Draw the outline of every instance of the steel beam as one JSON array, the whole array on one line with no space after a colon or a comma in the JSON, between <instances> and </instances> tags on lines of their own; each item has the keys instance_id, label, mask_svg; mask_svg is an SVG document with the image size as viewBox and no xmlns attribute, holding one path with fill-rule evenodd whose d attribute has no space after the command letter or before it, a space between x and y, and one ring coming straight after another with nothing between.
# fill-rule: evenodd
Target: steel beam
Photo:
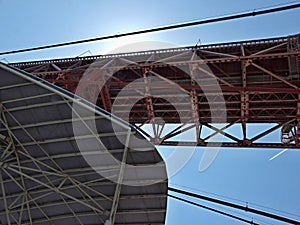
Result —
<instances>
[{"instance_id":1,"label":"steel beam","mask_svg":"<svg viewBox=\"0 0 300 225\"><path fill-rule=\"evenodd\" d=\"M242 126L243 137L238 144L224 143L223 146L242 147L287 147L286 143L250 143L255 141L247 136L247 123L271 123L284 124L291 120L300 121L298 97L300 93L300 83L299 66L300 49L299 44L300 35L229 43L224 43L201 46L192 46L158 50L154 50L102 56L85 57L18 63L12 65L28 71L51 82L56 82L73 92L85 71L93 62L102 60L104 67L93 68L95 75L92 80L82 81L86 85L99 85L104 87L100 92L100 97L97 104L110 112L110 105L114 104L117 116L126 119L126 115L130 115L129 123L148 124L153 122L153 118L160 117L167 123L179 123L180 119L177 112L165 102L155 100L151 97L151 93L172 88L178 88L191 97L189 102L176 102L181 107L183 123L190 121L195 122L195 135L199 137L201 122L211 123L211 111L208 103L203 96L208 95L216 95L216 87L205 83L205 95L200 87L194 84L190 76L187 76L182 68L190 68L195 64L199 65L206 64L211 71L200 68L202 72L218 81L224 97L227 114L227 124ZM127 108L138 95L143 99L145 93L139 91L139 83L133 82L137 77L141 79L144 75L145 85L148 94L147 107L142 103L135 104L128 113ZM164 128L154 123L153 134L150 138L154 143L163 145L173 143L167 140L167 136L174 137L174 133L170 132L164 137L160 137ZM166 82L152 85L147 79L145 67L151 74ZM118 71L104 84L99 79L99 74L104 74L110 71ZM122 98L117 95L126 85L132 89L127 96ZM294 148L299 146L298 138L293 137L296 142L292 141L287 145ZM177 96L164 92L161 97L176 99ZM126 66L113 63L116 58L127 64ZM205 146L205 142L199 138L197 142L202 142L195 145ZM291 58L296 60L292 70L290 63ZM263 137L265 132L258 132L256 137ZM225 129L221 129L224 134L231 135ZM155 57L160 60L154 62L149 60ZM194 119L198 112L199 122ZM218 131L213 131L214 135L222 133ZM209 104L218 104L217 100ZM198 57L191 57L191 52ZM300 129L300 122L296 127ZM194 145L191 141L188 145ZM13 88L8 86L3 88Z\"/></svg>"}]
</instances>

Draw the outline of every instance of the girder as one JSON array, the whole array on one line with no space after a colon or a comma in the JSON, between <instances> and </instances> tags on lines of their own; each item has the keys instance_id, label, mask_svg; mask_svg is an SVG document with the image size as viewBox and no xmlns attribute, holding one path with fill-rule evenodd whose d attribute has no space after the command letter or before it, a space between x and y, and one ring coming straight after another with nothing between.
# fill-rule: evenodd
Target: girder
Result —
<instances>
[{"instance_id":1,"label":"girder","mask_svg":"<svg viewBox=\"0 0 300 225\"><path fill-rule=\"evenodd\" d=\"M148 136L154 144L165 145L182 145L240 147L257 147L261 148L288 147L295 148L299 147L300 109L299 99L300 93L300 44L300 34L293 36L207 45L145 51L96 56L17 63L11 65L26 71L82 96L117 116L141 127L147 124L151 124L153 132ZM258 132L255 138L249 136L249 124L273 124L273 128L267 131ZM194 132L194 141L178 141L170 139L190 129ZM260 142L260 139L277 130L279 141ZM239 127L242 131L242 138L228 131L231 126ZM217 134L231 140L218 142L211 139ZM175 132L167 130L165 124L177 124L178 128ZM226 115L220 113L219 106L224 102ZM224 124L218 128L212 124L214 119ZM210 130L210 134L203 134L202 125ZM201 75L201 84L196 84L195 79ZM217 81L218 85L212 85L212 80ZM84 79L87 73L91 74L88 79ZM162 82L153 82L156 78ZM80 93L75 89L80 86ZM188 101L185 96L189 97Z\"/></svg>"}]
</instances>

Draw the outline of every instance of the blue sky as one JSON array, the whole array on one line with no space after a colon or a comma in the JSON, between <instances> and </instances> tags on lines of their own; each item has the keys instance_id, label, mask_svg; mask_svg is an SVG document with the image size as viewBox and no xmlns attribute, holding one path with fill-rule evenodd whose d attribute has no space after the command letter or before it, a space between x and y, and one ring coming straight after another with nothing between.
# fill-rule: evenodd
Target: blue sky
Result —
<instances>
[{"instance_id":1,"label":"blue sky","mask_svg":"<svg viewBox=\"0 0 300 225\"><path fill-rule=\"evenodd\" d=\"M257 10L263 8L291 2L287 0L254 0L250 1L222 0L199 1L195 0L185 1L166 1L160 0L144 1L130 0L126 1L116 0L112 1L48 0L0 0L0 19L1 23L0 52L89 38L127 32L172 24L209 18L241 12ZM200 173L198 167L204 149L197 149L189 163L178 173L169 180L172 186L216 197L215 194L220 195L226 200L236 199L241 204L252 203L299 215L300 216L300 195L299 186L300 156L297 150L289 150L273 161L268 160L280 151L268 149L222 149L214 162L207 170ZM93 43L20 54L0 56L1 61L13 62L68 57L75 57L89 50L93 55L104 54L119 46L138 41L157 41L171 43L178 46L195 45L200 38L202 44L214 43L292 35L299 33L300 9L237 20L156 33L102 41ZM242 223L174 200L169 200L168 207L167 225L226 224L240 224ZM254 216L252 217L263 220L262 224L282 224L276 221ZM271 141L278 141L279 134L275 132L267 138ZM163 155L167 155L168 149L160 148ZM255 133L257 128L250 130ZM274 212L270 209L262 208L269 211ZM293 217L299 220L300 217Z\"/></svg>"},{"instance_id":2,"label":"blue sky","mask_svg":"<svg viewBox=\"0 0 300 225\"><path fill-rule=\"evenodd\" d=\"M126 32L148 28L197 20L263 8L289 2L288 0L270 0L236 1L232 0L222 1L218 0L202 1L178 1L163 1L155 0L150 2L133 0L125 1L118 0L110 1L87 0L84 5L80 0L45 0L41 1L35 0L0 0L1 13L0 17L1 25L0 52L4 51L50 44ZM182 29L115 39L75 46L20 54L16 55L0 56L10 62L17 61L25 61L33 59L41 59L77 56L89 50L94 54L104 54L113 48L134 41L161 41L183 46L196 44L200 38L202 44L269 37L298 33L299 27L297 20L299 16L299 10L293 10L286 12L281 12L270 15L204 25Z\"/></svg>"}]
</instances>

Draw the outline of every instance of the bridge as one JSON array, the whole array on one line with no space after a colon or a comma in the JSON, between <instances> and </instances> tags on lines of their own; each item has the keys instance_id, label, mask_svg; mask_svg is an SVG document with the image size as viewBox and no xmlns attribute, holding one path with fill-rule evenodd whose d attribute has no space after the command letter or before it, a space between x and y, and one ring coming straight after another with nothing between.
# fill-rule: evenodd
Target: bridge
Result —
<instances>
[{"instance_id":1,"label":"bridge","mask_svg":"<svg viewBox=\"0 0 300 225\"><path fill-rule=\"evenodd\" d=\"M138 128L151 124L152 132L141 131L155 144L166 145L241 147L266 148L300 148L300 78L299 74L300 60L300 34L290 36L235 42L134 52L93 56L14 63L10 66L26 71L77 94L119 117L130 122ZM254 137L248 137L249 124L274 124L268 129L257 133ZM279 141L262 142L259 140L271 133L280 130ZM175 137L185 132L193 132L194 139L179 141ZM242 138L228 131L233 127L242 130ZM226 140L219 140L216 136L223 136ZM177 125L170 129L169 124Z\"/></svg>"}]
</instances>

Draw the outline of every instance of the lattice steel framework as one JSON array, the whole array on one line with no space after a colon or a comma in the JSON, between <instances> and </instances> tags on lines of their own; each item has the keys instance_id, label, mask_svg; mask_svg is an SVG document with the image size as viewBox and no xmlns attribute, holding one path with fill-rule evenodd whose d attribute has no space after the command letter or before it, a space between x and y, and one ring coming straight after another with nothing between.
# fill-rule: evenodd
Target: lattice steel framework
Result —
<instances>
[{"instance_id":1,"label":"lattice steel framework","mask_svg":"<svg viewBox=\"0 0 300 225\"><path fill-rule=\"evenodd\" d=\"M0 63L0 212L0 224L15 225L46 225L61 224L68 225L99 224L104 225L130 224L145 225L152 224L163 225L165 221L167 194L167 177L165 164L153 145L140 134L129 124L92 105L83 99L69 92L32 75ZM95 129L91 129L93 122Z\"/></svg>"},{"instance_id":2,"label":"lattice steel framework","mask_svg":"<svg viewBox=\"0 0 300 225\"><path fill-rule=\"evenodd\" d=\"M152 124L153 130L152 134L146 134L155 144L166 145L193 145L204 146L208 144L229 147L283 147L296 148L300 146L300 78L299 74L300 58L300 35L285 37L198 46L137 52L109 55L17 63L11 65L31 73L48 81L74 92L83 75L96 61L98 65L88 72L94 74L85 80L86 88L79 93L85 98L95 102L104 109L139 126L146 124ZM226 108L226 122L222 128L212 123L212 105L219 105L220 94L210 83L210 79L217 80L221 89ZM258 133L253 137L248 137L249 123L276 123L272 128ZM162 91L159 98L151 95L159 88L163 90L172 88L175 83L189 97L190 101L182 101L181 97L171 91ZM195 141L179 142L171 138L188 130L193 130L195 134ZM271 142L263 143L259 140L272 132L280 129L280 136L281 142ZM201 73L204 83L200 86L196 84L191 74L196 70ZM229 132L229 127L239 126L242 131L242 137L238 137L234 134ZM219 143L215 142L210 139L217 134L225 137L231 141ZM177 128L164 132L165 123L177 124ZM151 77L155 77L164 81L161 85L151 83ZM127 86L132 90L127 92L125 96L119 96L120 91ZM202 127L212 130L211 134L204 134ZM173 101L179 106L181 115L174 107ZM108 76L109 72L118 69L112 76ZM208 65L209 70L205 69L202 64ZM141 99L135 103L137 94ZM192 53L195 57L191 57L186 52ZM145 82L133 82L138 79ZM190 70L190 75L183 71ZM210 105L207 99L210 95ZM219 116L224 118L223 113Z\"/></svg>"}]
</instances>

